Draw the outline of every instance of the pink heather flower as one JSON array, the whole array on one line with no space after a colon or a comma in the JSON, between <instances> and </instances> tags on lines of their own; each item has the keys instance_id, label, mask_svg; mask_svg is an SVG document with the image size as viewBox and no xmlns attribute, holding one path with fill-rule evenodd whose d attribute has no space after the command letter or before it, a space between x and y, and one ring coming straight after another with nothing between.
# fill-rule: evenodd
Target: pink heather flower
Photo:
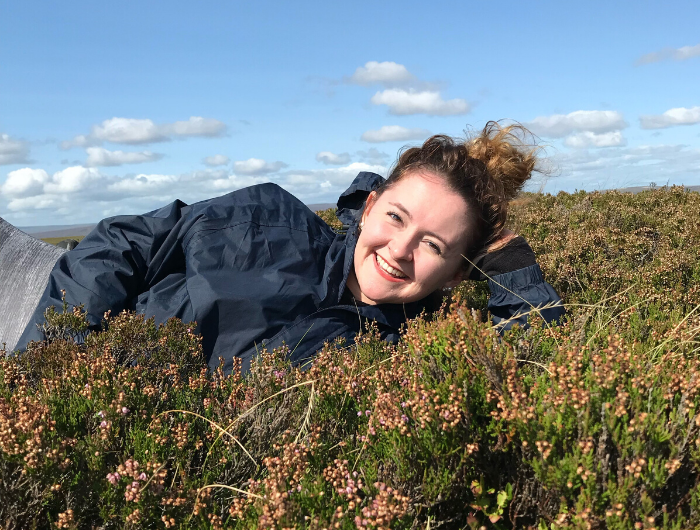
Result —
<instances>
[{"instance_id":1,"label":"pink heather flower","mask_svg":"<svg viewBox=\"0 0 700 530\"><path fill-rule=\"evenodd\" d=\"M108 425L107 421L103 420L100 424L100 428L106 428Z\"/></svg>"},{"instance_id":2,"label":"pink heather flower","mask_svg":"<svg viewBox=\"0 0 700 530\"><path fill-rule=\"evenodd\" d=\"M407 404L406 402L402 402L401 405L402 408L404 408L408 405Z\"/></svg>"},{"instance_id":3,"label":"pink heather flower","mask_svg":"<svg viewBox=\"0 0 700 530\"><path fill-rule=\"evenodd\" d=\"M130 412L128 408L126 407L122 407L121 412L124 415L128 414Z\"/></svg>"},{"instance_id":4,"label":"pink heather flower","mask_svg":"<svg viewBox=\"0 0 700 530\"><path fill-rule=\"evenodd\" d=\"M105 415L104 411L100 411L97 413L97 417L98 416L102 418L106 417L105 416Z\"/></svg>"},{"instance_id":5,"label":"pink heather flower","mask_svg":"<svg viewBox=\"0 0 700 530\"><path fill-rule=\"evenodd\" d=\"M370 410L366 410L365 413L366 416L370 416L371 412Z\"/></svg>"},{"instance_id":6,"label":"pink heather flower","mask_svg":"<svg viewBox=\"0 0 700 530\"><path fill-rule=\"evenodd\" d=\"M147 480L148 477L147 476L143 471L139 476L138 479L143 481Z\"/></svg>"},{"instance_id":7,"label":"pink heather flower","mask_svg":"<svg viewBox=\"0 0 700 530\"><path fill-rule=\"evenodd\" d=\"M114 485L115 484L116 484L118 480L113 473L108 473L106 477L109 482Z\"/></svg>"},{"instance_id":8,"label":"pink heather flower","mask_svg":"<svg viewBox=\"0 0 700 530\"><path fill-rule=\"evenodd\" d=\"M404 414L402 414L401 418L403 422L407 423L409 420L409 418Z\"/></svg>"},{"instance_id":9,"label":"pink heather flower","mask_svg":"<svg viewBox=\"0 0 700 530\"><path fill-rule=\"evenodd\" d=\"M191 331L191 328L187 328L187 332L190 333L191 333L192 329Z\"/></svg>"},{"instance_id":10,"label":"pink heather flower","mask_svg":"<svg viewBox=\"0 0 700 530\"><path fill-rule=\"evenodd\" d=\"M360 416L362 416L362 411L358 411L357 414L358 418Z\"/></svg>"}]
</instances>

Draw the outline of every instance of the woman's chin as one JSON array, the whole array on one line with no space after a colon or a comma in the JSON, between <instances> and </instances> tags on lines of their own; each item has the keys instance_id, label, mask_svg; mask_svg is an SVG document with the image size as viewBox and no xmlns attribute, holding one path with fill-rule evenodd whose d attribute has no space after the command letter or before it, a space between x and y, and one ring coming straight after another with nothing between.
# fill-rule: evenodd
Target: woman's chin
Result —
<instances>
[{"instance_id":1,"label":"woman's chin","mask_svg":"<svg viewBox=\"0 0 700 530\"><path fill-rule=\"evenodd\" d=\"M405 294L396 290L387 290L381 285L368 285L367 288L362 290L363 298L369 303L373 305L391 303L396 304L408 302L410 297Z\"/></svg>"}]
</instances>

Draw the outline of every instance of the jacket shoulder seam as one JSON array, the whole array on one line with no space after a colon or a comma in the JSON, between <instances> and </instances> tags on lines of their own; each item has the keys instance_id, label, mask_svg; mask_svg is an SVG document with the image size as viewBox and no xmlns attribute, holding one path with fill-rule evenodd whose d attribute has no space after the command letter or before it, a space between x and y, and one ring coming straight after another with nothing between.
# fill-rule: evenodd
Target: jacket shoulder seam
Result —
<instances>
[{"instance_id":1,"label":"jacket shoulder seam","mask_svg":"<svg viewBox=\"0 0 700 530\"><path fill-rule=\"evenodd\" d=\"M234 223L219 227L213 228L209 228L203 227L198 229L187 235L183 242L183 248L186 248L195 238L200 239L209 234L204 234L204 232L212 233L227 229L245 225L250 225L260 227L279 228L283 228L309 234L311 232L308 230L294 227L287 224L272 224L258 223L250 220L246 220L238 223ZM327 240L314 236L312 236L314 240L320 243L330 242L332 239Z\"/></svg>"}]
</instances>

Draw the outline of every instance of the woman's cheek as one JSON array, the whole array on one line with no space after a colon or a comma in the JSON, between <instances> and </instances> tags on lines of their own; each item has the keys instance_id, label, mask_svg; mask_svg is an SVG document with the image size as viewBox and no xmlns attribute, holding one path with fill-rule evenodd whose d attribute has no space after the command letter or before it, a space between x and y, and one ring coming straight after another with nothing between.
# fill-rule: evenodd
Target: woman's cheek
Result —
<instances>
[{"instance_id":1,"label":"woman's cheek","mask_svg":"<svg viewBox=\"0 0 700 530\"><path fill-rule=\"evenodd\" d=\"M430 256L422 253L415 262L415 270L416 278L425 283L435 281L436 278L441 277L444 273L447 265L441 260L438 259L434 256Z\"/></svg>"}]
</instances>

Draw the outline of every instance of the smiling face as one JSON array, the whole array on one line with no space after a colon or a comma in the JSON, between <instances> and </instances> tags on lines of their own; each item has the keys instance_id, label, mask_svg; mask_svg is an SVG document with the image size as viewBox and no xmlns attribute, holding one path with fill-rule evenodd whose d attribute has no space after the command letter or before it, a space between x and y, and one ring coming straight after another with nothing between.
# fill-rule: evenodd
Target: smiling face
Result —
<instances>
[{"instance_id":1,"label":"smiling face","mask_svg":"<svg viewBox=\"0 0 700 530\"><path fill-rule=\"evenodd\" d=\"M363 214L363 224L354 253L354 269L348 279L348 287L356 299L368 304L391 303L406 303L419 300L438 289L457 285L462 279L462 264L468 241L468 228L470 224L469 208L464 199L445 184L440 177L426 171L408 174L377 197L376 191L371 193Z\"/></svg>"}]
</instances>

